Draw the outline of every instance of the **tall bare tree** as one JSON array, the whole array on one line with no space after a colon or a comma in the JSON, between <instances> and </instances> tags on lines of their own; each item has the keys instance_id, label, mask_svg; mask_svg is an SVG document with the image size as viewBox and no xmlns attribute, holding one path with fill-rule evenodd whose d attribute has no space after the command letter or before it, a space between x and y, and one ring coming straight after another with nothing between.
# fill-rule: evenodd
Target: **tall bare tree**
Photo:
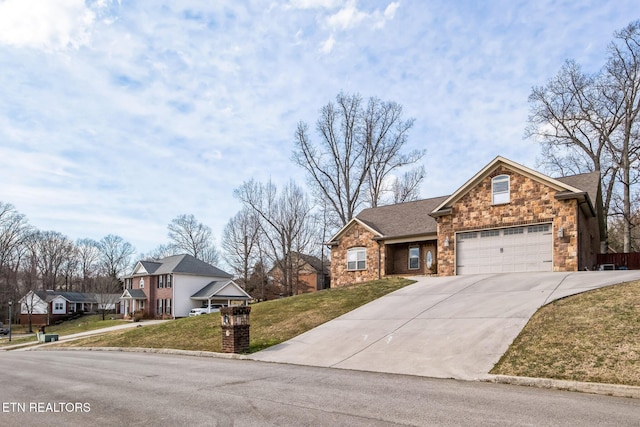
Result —
<instances>
[{"instance_id":1,"label":"tall bare tree","mask_svg":"<svg viewBox=\"0 0 640 427\"><path fill-rule=\"evenodd\" d=\"M365 106L359 94L351 95L341 93L337 95L335 104L330 102L322 108L316 127L319 139L316 143L312 142L308 124L299 122L295 135L295 148L292 155L293 161L305 170L317 201L327 200L332 212L336 226L344 226L365 203L376 207L387 188L387 179L392 171L417 161L423 156L424 151L416 150L404 154L408 133L413 124L413 119L402 120L402 106L393 102L384 102L372 97Z\"/></svg>"},{"instance_id":2,"label":"tall bare tree","mask_svg":"<svg viewBox=\"0 0 640 427\"><path fill-rule=\"evenodd\" d=\"M19 213L11 204L0 202L0 272L2 272L8 262L14 255L15 250L23 243L29 231L29 227L26 219L24 215Z\"/></svg>"},{"instance_id":3,"label":"tall bare tree","mask_svg":"<svg viewBox=\"0 0 640 427\"><path fill-rule=\"evenodd\" d=\"M56 290L62 284L61 280L65 277L61 274L65 264L73 255L74 247L73 243L70 239L58 232L52 231L39 231L36 238L38 272L42 281L42 288L45 290L49 289Z\"/></svg>"},{"instance_id":4,"label":"tall bare tree","mask_svg":"<svg viewBox=\"0 0 640 427\"><path fill-rule=\"evenodd\" d=\"M130 267L132 256L136 249L128 242L119 236L110 234L104 237L98 242L98 246L100 253L100 260L101 274L110 276L113 279L117 280L125 274Z\"/></svg>"},{"instance_id":5,"label":"tall bare tree","mask_svg":"<svg viewBox=\"0 0 640 427\"><path fill-rule=\"evenodd\" d=\"M384 102L376 98L370 98L363 113L364 137L364 142L371 159L371 163L367 170L367 183L368 201L371 207L377 207L386 192L390 190L388 181L391 173L402 167L416 163L424 156L426 150L414 150L404 153L403 149L407 143L408 133L414 122L413 118L406 121L402 121L402 106L394 102Z\"/></svg>"},{"instance_id":6,"label":"tall bare tree","mask_svg":"<svg viewBox=\"0 0 640 427\"><path fill-rule=\"evenodd\" d=\"M614 41L610 43L609 48L610 55L604 70L604 91L611 114L617 122L616 130L608 142L609 151L614 164L619 170L618 179L622 188L622 211L617 213L623 218L623 247L625 252L631 252L631 237L633 225L632 216L632 185L638 182L638 163L640 156L640 20L631 23L620 31L616 32Z\"/></svg>"},{"instance_id":7,"label":"tall bare tree","mask_svg":"<svg viewBox=\"0 0 640 427\"><path fill-rule=\"evenodd\" d=\"M234 217L229 220L224 229L221 241L225 260L245 287L248 282L251 275L251 267L256 264L258 257L258 246L261 232L259 219L256 213L248 208L244 208L237 213Z\"/></svg>"},{"instance_id":8,"label":"tall bare tree","mask_svg":"<svg viewBox=\"0 0 640 427\"><path fill-rule=\"evenodd\" d=\"M98 270L100 255L99 243L91 239L85 238L76 240L76 251L78 259L78 267L81 278L81 292L87 292L93 284L92 282L98 272Z\"/></svg>"},{"instance_id":9,"label":"tall bare tree","mask_svg":"<svg viewBox=\"0 0 640 427\"><path fill-rule=\"evenodd\" d=\"M25 243L30 233L30 228L24 215L19 213L11 204L0 202L0 303L3 311L9 305L6 302L15 300L18 294L17 283L17 277L20 265L21 256L24 252ZM3 312L1 318L6 318Z\"/></svg>"},{"instance_id":10,"label":"tall bare tree","mask_svg":"<svg viewBox=\"0 0 640 427\"><path fill-rule=\"evenodd\" d=\"M311 208L303 191L292 181L279 192L276 186L271 182L264 184L251 180L240 186L234 193L245 207L253 211L260 218L260 227L263 234L268 255L272 264L283 272L283 283L284 293L289 296L293 294L295 272L292 257L288 256L292 252L306 252L309 248L311 239L305 235L311 231L309 224L312 219Z\"/></svg>"},{"instance_id":11,"label":"tall bare tree","mask_svg":"<svg viewBox=\"0 0 640 427\"><path fill-rule=\"evenodd\" d=\"M543 87L534 87L530 96L531 114L525 135L534 138L542 144L544 159L542 163L550 170L564 174L568 172L577 173L600 170L603 192L603 205L597 206L601 220L601 235L606 239L607 216L618 214L627 220L624 233L624 251L630 250L632 186L638 179L634 174L638 167L640 144L638 116L640 112L640 21L635 21L614 35L615 39L609 46L609 57L604 67L598 72L591 75L585 74L574 60L567 60L558 74ZM622 192L621 211L615 211L612 204L619 186Z\"/></svg>"},{"instance_id":12,"label":"tall bare tree","mask_svg":"<svg viewBox=\"0 0 640 427\"><path fill-rule=\"evenodd\" d=\"M400 177L396 178L391 187L391 189L393 196L393 203L401 203L418 200L420 195L419 186L423 179L424 179L425 173L424 167L417 167L406 172Z\"/></svg>"},{"instance_id":13,"label":"tall bare tree","mask_svg":"<svg viewBox=\"0 0 640 427\"><path fill-rule=\"evenodd\" d=\"M210 227L198 221L193 214L189 215L183 214L173 219L168 226L168 235L170 240L169 247L176 253L186 253L191 255L198 259L214 265L219 264L219 254L215 246L212 232Z\"/></svg>"}]
</instances>

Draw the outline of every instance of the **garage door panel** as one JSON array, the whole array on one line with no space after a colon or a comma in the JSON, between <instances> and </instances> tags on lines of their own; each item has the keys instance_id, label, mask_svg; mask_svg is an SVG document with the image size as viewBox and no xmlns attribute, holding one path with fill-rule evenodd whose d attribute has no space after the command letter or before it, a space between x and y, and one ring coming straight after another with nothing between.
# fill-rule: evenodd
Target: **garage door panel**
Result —
<instances>
[{"instance_id":1,"label":"garage door panel","mask_svg":"<svg viewBox=\"0 0 640 427\"><path fill-rule=\"evenodd\" d=\"M456 274L496 273L528 271L552 271L552 243L551 224L539 224L530 226L515 227L475 232L458 233L456 237Z\"/></svg>"}]
</instances>

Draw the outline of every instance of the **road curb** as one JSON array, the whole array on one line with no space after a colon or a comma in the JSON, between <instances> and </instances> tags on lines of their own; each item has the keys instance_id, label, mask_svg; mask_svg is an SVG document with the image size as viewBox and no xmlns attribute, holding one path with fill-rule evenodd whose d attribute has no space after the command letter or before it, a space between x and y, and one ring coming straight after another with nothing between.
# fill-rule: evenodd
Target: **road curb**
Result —
<instances>
[{"instance_id":1,"label":"road curb","mask_svg":"<svg viewBox=\"0 0 640 427\"><path fill-rule=\"evenodd\" d=\"M627 398L640 399L640 387L623 385L595 383L539 378L498 375L491 375L476 381L504 384L577 392ZM37 346L24 351L93 351L116 352L149 353L178 355L239 360L251 360L250 355L230 353L223 353L162 348L116 347L57 347Z\"/></svg>"},{"instance_id":2,"label":"road curb","mask_svg":"<svg viewBox=\"0 0 640 427\"><path fill-rule=\"evenodd\" d=\"M33 347L35 348L24 350L27 351L96 351L144 353L167 354L200 357L218 358L240 360L249 360L248 355L231 353L222 353L203 351L197 351L161 348L118 347Z\"/></svg>"},{"instance_id":3,"label":"road curb","mask_svg":"<svg viewBox=\"0 0 640 427\"><path fill-rule=\"evenodd\" d=\"M499 375L495 375L485 379L484 381L502 384L506 384L535 387L539 388L563 390L602 395L640 399L640 387L624 385L585 382L540 378L523 377Z\"/></svg>"}]
</instances>

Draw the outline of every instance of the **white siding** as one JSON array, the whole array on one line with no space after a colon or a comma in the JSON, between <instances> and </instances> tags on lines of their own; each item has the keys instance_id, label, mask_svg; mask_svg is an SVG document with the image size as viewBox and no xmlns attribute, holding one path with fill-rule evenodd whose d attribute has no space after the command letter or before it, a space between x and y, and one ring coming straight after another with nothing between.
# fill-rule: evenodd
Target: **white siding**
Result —
<instances>
[{"instance_id":1,"label":"white siding","mask_svg":"<svg viewBox=\"0 0 640 427\"><path fill-rule=\"evenodd\" d=\"M173 277L174 305L173 309L175 317L187 317L192 308L200 307L203 302L191 300L191 296L208 284L213 281L224 280L229 280L224 278L207 277L188 275L181 275L174 272Z\"/></svg>"},{"instance_id":2,"label":"white siding","mask_svg":"<svg viewBox=\"0 0 640 427\"><path fill-rule=\"evenodd\" d=\"M20 300L21 304L21 314L28 314L31 307L32 307L31 314L47 314L48 310L48 305L36 295L31 291L24 297Z\"/></svg>"},{"instance_id":3,"label":"white siding","mask_svg":"<svg viewBox=\"0 0 640 427\"><path fill-rule=\"evenodd\" d=\"M56 297L51 301L52 313L53 314L66 314L67 302L64 298L60 297ZM60 306L60 308L56 310L56 305Z\"/></svg>"}]
</instances>

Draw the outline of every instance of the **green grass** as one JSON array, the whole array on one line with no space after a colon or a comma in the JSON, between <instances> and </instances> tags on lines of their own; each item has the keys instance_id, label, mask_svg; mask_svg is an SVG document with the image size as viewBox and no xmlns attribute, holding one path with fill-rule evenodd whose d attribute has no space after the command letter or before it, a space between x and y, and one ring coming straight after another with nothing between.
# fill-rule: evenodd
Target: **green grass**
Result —
<instances>
[{"instance_id":1,"label":"green grass","mask_svg":"<svg viewBox=\"0 0 640 427\"><path fill-rule=\"evenodd\" d=\"M540 309L530 320L526 326L491 372L496 374L547 378L640 386L640 281L598 289L556 301Z\"/></svg>"},{"instance_id":2,"label":"green grass","mask_svg":"<svg viewBox=\"0 0 640 427\"><path fill-rule=\"evenodd\" d=\"M250 352L254 352L285 341L391 292L413 283L409 280L400 278L389 278L346 287L327 290L276 300L263 302L252 305L250 320L251 324ZM190 318L183 318L157 325L151 325L124 331L120 331L61 344L67 346L132 347L165 348L218 352L222 351L222 332L219 312Z\"/></svg>"},{"instance_id":3,"label":"green grass","mask_svg":"<svg viewBox=\"0 0 640 427\"><path fill-rule=\"evenodd\" d=\"M86 315L77 319L66 321L58 325L45 326L46 333L54 333L63 336L118 325L127 322L123 320L110 320L107 314L106 320L102 320L102 315ZM32 329L33 333L29 337L18 338L12 337L12 340L9 344L8 337L4 337L0 342L0 349L4 346L32 342L37 342L36 337L36 333L40 325L33 324ZM12 334L24 334L28 332L28 325L12 325Z\"/></svg>"}]
</instances>

